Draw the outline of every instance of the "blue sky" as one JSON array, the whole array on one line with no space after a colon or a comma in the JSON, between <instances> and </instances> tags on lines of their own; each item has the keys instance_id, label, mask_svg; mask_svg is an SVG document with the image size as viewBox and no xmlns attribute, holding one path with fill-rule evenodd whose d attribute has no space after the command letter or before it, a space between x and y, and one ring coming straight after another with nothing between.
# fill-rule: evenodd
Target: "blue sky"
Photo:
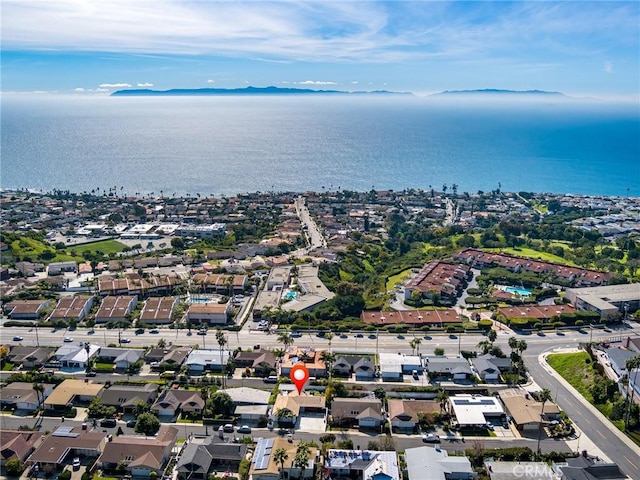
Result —
<instances>
[{"instance_id":1,"label":"blue sky","mask_svg":"<svg viewBox=\"0 0 640 480\"><path fill-rule=\"evenodd\" d=\"M268 85L346 90L368 90L383 89L427 94L443 90L488 88L552 90L578 96L637 100L640 92L640 2L580 1L489 2L371 1L326 0L321 2L143 0L2 0L2 92L52 92L102 95L120 88L147 87L157 89L217 87L224 88Z\"/></svg>"}]
</instances>

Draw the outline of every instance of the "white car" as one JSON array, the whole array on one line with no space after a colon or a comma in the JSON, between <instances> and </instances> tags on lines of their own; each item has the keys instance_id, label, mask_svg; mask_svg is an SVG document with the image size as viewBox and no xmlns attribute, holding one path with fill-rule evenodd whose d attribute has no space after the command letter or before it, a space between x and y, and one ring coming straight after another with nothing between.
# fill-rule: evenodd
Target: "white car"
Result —
<instances>
[{"instance_id":1,"label":"white car","mask_svg":"<svg viewBox=\"0 0 640 480\"><path fill-rule=\"evenodd\" d=\"M74 470L80 469L79 468L81 464L79 457L75 457L73 460L72 465Z\"/></svg>"},{"instance_id":2,"label":"white car","mask_svg":"<svg viewBox=\"0 0 640 480\"><path fill-rule=\"evenodd\" d=\"M240 427L239 427L237 431L239 433L241 433L246 434L251 433L251 428L249 427L250 426L244 425Z\"/></svg>"},{"instance_id":3,"label":"white car","mask_svg":"<svg viewBox=\"0 0 640 480\"><path fill-rule=\"evenodd\" d=\"M73 342L73 338L69 337L64 337L63 342L64 342L68 343Z\"/></svg>"},{"instance_id":4,"label":"white car","mask_svg":"<svg viewBox=\"0 0 640 480\"><path fill-rule=\"evenodd\" d=\"M424 434L422 438L423 442L432 443L440 443L440 437L434 434Z\"/></svg>"}]
</instances>

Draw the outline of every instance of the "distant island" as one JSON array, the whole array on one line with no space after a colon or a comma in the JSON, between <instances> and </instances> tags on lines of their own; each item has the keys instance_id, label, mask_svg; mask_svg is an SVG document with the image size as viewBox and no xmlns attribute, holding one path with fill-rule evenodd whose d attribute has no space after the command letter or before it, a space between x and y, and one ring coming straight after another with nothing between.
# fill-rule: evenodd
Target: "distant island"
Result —
<instances>
[{"instance_id":1,"label":"distant island","mask_svg":"<svg viewBox=\"0 0 640 480\"><path fill-rule=\"evenodd\" d=\"M557 96L566 97L566 95L560 92L536 90L528 90L520 91L516 90L494 89L476 89L474 90L448 90L430 95L433 96L451 96L458 95L462 96L467 95L508 95L531 96Z\"/></svg>"},{"instance_id":2,"label":"distant island","mask_svg":"<svg viewBox=\"0 0 640 480\"><path fill-rule=\"evenodd\" d=\"M222 88L175 89L165 90L137 89L131 89L119 90L112 93L111 96L234 96L257 95L414 95L410 92L393 92L384 90L368 91L352 91L300 89L298 88L284 88L272 86L264 87L257 87L249 86L242 88L234 88L230 89Z\"/></svg>"}]
</instances>

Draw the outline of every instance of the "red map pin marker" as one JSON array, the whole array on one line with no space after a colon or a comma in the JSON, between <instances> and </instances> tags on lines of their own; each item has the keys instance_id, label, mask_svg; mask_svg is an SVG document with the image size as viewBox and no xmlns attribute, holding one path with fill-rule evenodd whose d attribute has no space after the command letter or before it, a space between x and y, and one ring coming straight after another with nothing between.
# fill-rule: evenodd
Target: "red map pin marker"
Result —
<instances>
[{"instance_id":1,"label":"red map pin marker","mask_svg":"<svg viewBox=\"0 0 640 480\"><path fill-rule=\"evenodd\" d=\"M301 394L305 384L309 378L309 372L307 368L301 363L297 363L291 368L290 373L290 378L295 385L297 389L299 394Z\"/></svg>"}]
</instances>

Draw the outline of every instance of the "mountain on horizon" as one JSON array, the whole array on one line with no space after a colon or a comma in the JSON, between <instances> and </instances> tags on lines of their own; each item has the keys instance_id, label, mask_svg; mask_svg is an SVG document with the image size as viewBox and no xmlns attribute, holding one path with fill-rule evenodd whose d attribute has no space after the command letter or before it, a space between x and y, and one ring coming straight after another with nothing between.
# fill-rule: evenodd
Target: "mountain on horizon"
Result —
<instances>
[{"instance_id":1,"label":"mountain on horizon","mask_svg":"<svg viewBox=\"0 0 640 480\"><path fill-rule=\"evenodd\" d=\"M447 90L430 95L433 96L462 95L510 95L533 96L559 96L566 97L566 95L560 92L537 90L523 90L523 91L503 89L476 89L472 90Z\"/></svg>"},{"instance_id":2,"label":"mountain on horizon","mask_svg":"<svg viewBox=\"0 0 640 480\"><path fill-rule=\"evenodd\" d=\"M264 87L257 87L249 86L242 88L234 88L230 89L222 88L175 89L163 90L139 89L134 89L118 90L112 93L111 96L195 96L254 95L414 95L410 92L395 92L383 90L369 91L352 91L354 92L335 90L321 90L290 88L284 88L272 86Z\"/></svg>"}]
</instances>

